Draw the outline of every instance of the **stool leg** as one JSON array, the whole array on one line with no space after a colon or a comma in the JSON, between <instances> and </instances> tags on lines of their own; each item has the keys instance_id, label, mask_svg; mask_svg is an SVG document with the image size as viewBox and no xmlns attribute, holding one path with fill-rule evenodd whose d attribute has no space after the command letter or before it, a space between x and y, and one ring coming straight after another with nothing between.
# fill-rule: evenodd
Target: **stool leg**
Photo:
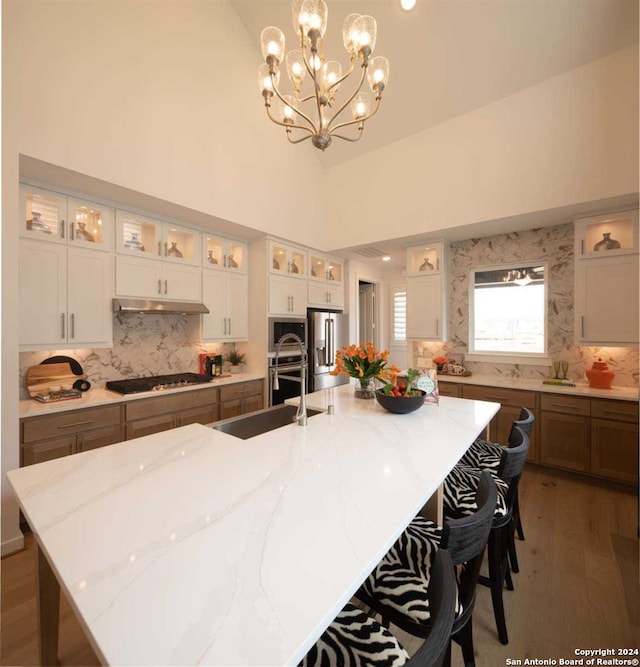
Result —
<instances>
[{"instance_id":1,"label":"stool leg","mask_svg":"<svg viewBox=\"0 0 640 667\"><path fill-rule=\"evenodd\" d=\"M516 491L514 502L513 513L515 521L516 526L516 530L518 537L521 541L525 540L520 514L519 508L519 504L518 489ZM515 568L513 572L518 572Z\"/></svg>"},{"instance_id":2,"label":"stool leg","mask_svg":"<svg viewBox=\"0 0 640 667\"><path fill-rule=\"evenodd\" d=\"M455 638L460 645L462 650L464 666L467 667L475 667L475 661L473 640L472 615L467 622L458 632Z\"/></svg>"},{"instance_id":3,"label":"stool leg","mask_svg":"<svg viewBox=\"0 0 640 667\"><path fill-rule=\"evenodd\" d=\"M500 642L505 645L508 644L508 637L505 618L503 600L503 592L505 576L505 565L507 544L506 542L505 527L492 529L489 536L488 549L489 575L493 606L498 635Z\"/></svg>"},{"instance_id":4,"label":"stool leg","mask_svg":"<svg viewBox=\"0 0 640 667\"><path fill-rule=\"evenodd\" d=\"M511 570L515 573L519 573L519 566L517 556L515 541L515 534L516 528L515 521L512 522L509 527L507 542L508 557Z\"/></svg>"}]
</instances>

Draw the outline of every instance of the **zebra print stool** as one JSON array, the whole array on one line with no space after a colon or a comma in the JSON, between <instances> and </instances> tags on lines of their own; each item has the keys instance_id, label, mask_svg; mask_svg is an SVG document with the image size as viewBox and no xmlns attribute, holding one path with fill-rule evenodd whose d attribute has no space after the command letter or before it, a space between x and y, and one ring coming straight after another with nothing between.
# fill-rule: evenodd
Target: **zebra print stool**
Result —
<instances>
[{"instance_id":1,"label":"zebra print stool","mask_svg":"<svg viewBox=\"0 0 640 667\"><path fill-rule=\"evenodd\" d=\"M502 644L509 644L502 596L505 580L509 589L513 590L508 563L508 547L515 531L515 524L513 510L519 480L529 447L529 437L517 425L512 431L510 438L510 446L501 448L501 457L497 475L458 464L453 469L444 482L444 497L443 501L445 518L450 519L468 516L474 509L473 500L474 486L482 475L491 475L493 479L500 480L499 485L498 501L494 515L488 541L488 553L489 577L479 577L479 582L491 588L494 613L499 638Z\"/></svg>"},{"instance_id":2,"label":"zebra print stool","mask_svg":"<svg viewBox=\"0 0 640 667\"><path fill-rule=\"evenodd\" d=\"M421 517L415 518L374 570L357 593L356 597L382 616L384 621L392 623L411 634L422 637L428 636L434 621L427 591L432 581L433 571L432 563L443 548L450 552L453 564L457 566L458 598L455 617L450 635L461 647L466 667L475 666L472 627L472 615L475 599L475 588L497 501L496 486L490 474L486 472L480 475L476 493L477 511L470 516L445 522L442 528Z\"/></svg>"},{"instance_id":3,"label":"zebra print stool","mask_svg":"<svg viewBox=\"0 0 640 667\"><path fill-rule=\"evenodd\" d=\"M300 663L300 667L399 667L403 665L415 667L440 667L447 654L451 629L453 623L457 586L451 556L443 549L435 556L428 593L433 618L432 629L427 639L412 658L389 631L354 605L349 604L343 609Z\"/></svg>"},{"instance_id":4,"label":"zebra print stool","mask_svg":"<svg viewBox=\"0 0 640 667\"><path fill-rule=\"evenodd\" d=\"M500 464L502 445L478 437L460 460L461 464L496 473ZM515 427L519 427L530 439L535 419L534 414L528 409L523 407L520 411L519 419L513 422L509 439L510 441ZM513 510L516 532L520 540L525 540L519 508L519 497L516 492ZM515 542L512 535L510 540L508 552L512 571L517 573L519 570Z\"/></svg>"}]
</instances>

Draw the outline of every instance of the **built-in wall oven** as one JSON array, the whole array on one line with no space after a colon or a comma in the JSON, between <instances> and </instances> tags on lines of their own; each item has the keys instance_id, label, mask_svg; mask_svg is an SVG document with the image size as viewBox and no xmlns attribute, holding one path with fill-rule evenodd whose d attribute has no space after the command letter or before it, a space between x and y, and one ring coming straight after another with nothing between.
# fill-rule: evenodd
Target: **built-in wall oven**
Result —
<instances>
[{"instance_id":1,"label":"built-in wall oven","mask_svg":"<svg viewBox=\"0 0 640 667\"><path fill-rule=\"evenodd\" d=\"M287 399L300 396L301 388L301 384L300 380L302 367L301 360L301 356L299 355L281 355L278 359L278 379L279 389L274 389L275 356L269 356L269 402L270 406L281 404ZM307 374L304 390L306 394L308 390L308 374ZM288 379L289 377L298 378L297 380Z\"/></svg>"}]
</instances>

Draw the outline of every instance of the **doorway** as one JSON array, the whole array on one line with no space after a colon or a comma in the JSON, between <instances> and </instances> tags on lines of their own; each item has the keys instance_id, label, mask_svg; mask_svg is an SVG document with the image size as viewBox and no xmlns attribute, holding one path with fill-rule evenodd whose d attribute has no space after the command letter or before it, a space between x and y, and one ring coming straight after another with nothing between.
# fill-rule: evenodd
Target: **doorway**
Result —
<instances>
[{"instance_id":1,"label":"doorway","mask_svg":"<svg viewBox=\"0 0 640 667\"><path fill-rule=\"evenodd\" d=\"M377 348L378 344L377 310L376 307L376 284L363 280L359 280L359 342L373 341L373 345Z\"/></svg>"}]
</instances>

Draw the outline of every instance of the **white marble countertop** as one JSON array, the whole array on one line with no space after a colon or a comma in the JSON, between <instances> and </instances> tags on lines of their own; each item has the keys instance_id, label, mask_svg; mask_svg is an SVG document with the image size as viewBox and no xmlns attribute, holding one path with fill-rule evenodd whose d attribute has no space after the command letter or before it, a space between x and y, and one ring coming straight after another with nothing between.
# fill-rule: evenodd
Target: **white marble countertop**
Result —
<instances>
[{"instance_id":1,"label":"white marble countertop","mask_svg":"<svg viewBox=\"0 0 640 667\"><path fill-rule=\"evenodd\" d=\"M215 379L208 383L192 385L159 391L150 391L125 395L102 388L92 388L86 392L79 398L47 404L31 399L19 400L19 414L20 418L59 413L71 410L108 405L188 391L195 391L208 388L259 379L265 379L264 375L245 373L238 373L230 376Z\"/></svg>"},{"instance_id":2,"label":"white marble countertop","mask_svg":"<svg viewBox=\"0 0 640 667\"><path fill-rule=\"evenodd\" d=\"M577 383L574 387L568 386L543 384L541 380L527 379L488 375L473 375L469 377L450 375L439 375L438 380L442 382L488 386L499 388L520 389L548 393L558 393L566 395L584 396L590 398L606 398L620 400L638 401L640 397L639 387L618 387L614 386L610 389L599 389L591 388L585 383Z\"/></svg>"},{"instance_id":3,"label":"white marble countertop","mask_svg":"<svg viewBox=\"0 0 640 667\"><path fill-rule=\"evenodd\" d=\"M405 416L388 413L373 400L356 400L350 385L333 389L335 415L324 413L309 418L306 428L293 424L245 441L200 425L191 425L8 472L8 477L38 541L85 628L100 659L111 665L296 665L442 481L444 477L499 409L496 403L447 398ZM330 395L327 391L309 395L308 405L324 408Z\"/></svg>"}]
</instances>

